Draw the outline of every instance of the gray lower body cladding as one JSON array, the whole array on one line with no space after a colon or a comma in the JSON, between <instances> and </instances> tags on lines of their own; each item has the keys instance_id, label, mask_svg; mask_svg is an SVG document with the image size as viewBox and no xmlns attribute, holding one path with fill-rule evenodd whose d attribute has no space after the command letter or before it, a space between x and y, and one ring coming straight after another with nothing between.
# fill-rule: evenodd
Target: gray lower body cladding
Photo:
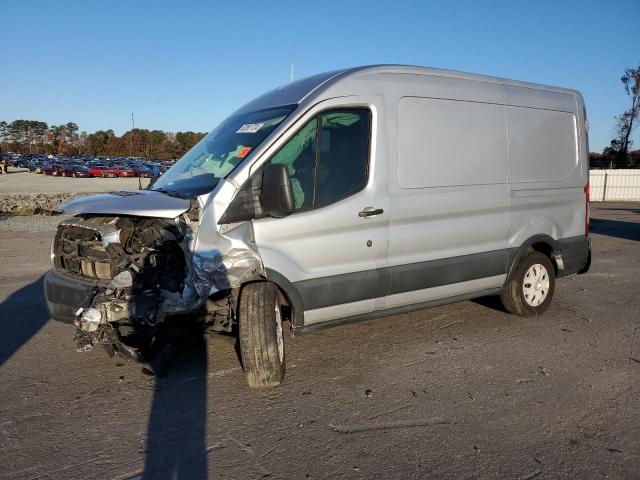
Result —
<instances>
[{"instance_id":1,"label":"gray lower body cladding","mask_svg":"<svg viewBox=\"0 0 640 480\"><path fill-rule=\"evenodd\" d=\"M480 253L365 271L325 277L280 285L300 306L304 310L310 310L391 295L436 287L505 274L509 272L533 242L528 242L520 247ZM588 236L577 236L558 240L546 239L555 255L562 259L562 268L559 268L558 276L564 276L575 273L585 273L590 257L590 240ZM272 271L267 271L267 276L280 284L281 276ZM302 326L300 317L296 326Z\"/></svg>"},{"instance_id":2,"label":"gray lower body cladding","mask_svg":"<svg viewBox=\"0 0 640 480\"><path fill-rule=\"evenodd\" d=\"M401 293L498 275L506 273L507 264L507 251L502 249L494 251L404 265L400 265L297 282L293 284L300 292L305 310L309 310Z\"/></svg>"},{"instance_id":3,"label":"gray lower body cladding","mask_svg":"<svg viewBox=\"0 0 640 480\"><path fill-rule=\"evenodd\" d=\"M575 273L585 273L588 269L591 257L591 242L589 236L579 236L558 240L559 252L563 261L563 269L559 272L559 276L563 276Z\"/></svg>"}]
</instances>

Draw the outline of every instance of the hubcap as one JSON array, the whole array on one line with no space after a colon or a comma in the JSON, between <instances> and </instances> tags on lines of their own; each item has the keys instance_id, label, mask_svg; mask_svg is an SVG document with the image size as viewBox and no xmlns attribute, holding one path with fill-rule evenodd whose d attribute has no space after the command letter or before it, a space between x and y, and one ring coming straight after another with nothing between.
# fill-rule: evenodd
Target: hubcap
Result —
<instances>
[{"instance_id":1,"label":"hubcap","mask_svg":"<svg viewBox=\"0 0 640 480\"><path fill-rule=\"evenodd\" d=\"M282 317L279 304L276 301L275 308L276 324L277 344L279 359L282 364L284 357L284 343L283 336Z\"/></svg>"},{"instance_id":2,"label":"hubcap","mask_svg":"<svg viewBox=\"0 0 640 480\"><path fill-rule=\"evenodd\" d=\"M533 307L537 307L544 302L548 294L549 288L549 276L546 268L540 264L534 264L529 268L525 274L523 284L523 292L526 303Z\"/></svg>"}]
</instances>

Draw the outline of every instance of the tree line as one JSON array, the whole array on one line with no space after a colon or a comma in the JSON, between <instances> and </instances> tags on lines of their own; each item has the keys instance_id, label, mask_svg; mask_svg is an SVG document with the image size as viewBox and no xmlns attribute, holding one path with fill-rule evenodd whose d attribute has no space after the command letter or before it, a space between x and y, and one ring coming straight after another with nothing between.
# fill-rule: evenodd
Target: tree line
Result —
<instances>
[{"instance_id":1,"label":"tree line","mask_svg":"<svg viewBox=\"0 0 640 480\"><path fill-rule=\"evenodd\" d=\"M117 136L112 129L98 131L91 133L80 131L78 125L72 122L60 125L49 125L45 122L33 120L16 120L12 122L0 121L0 144L5 151L34 154L38 153L51 154L98 156L135 156L166 159L179 158L202 138L207 134L190 131L182 132L168 132L135 128L126 132L121 136Z\"/></svg>"}]
</instances>

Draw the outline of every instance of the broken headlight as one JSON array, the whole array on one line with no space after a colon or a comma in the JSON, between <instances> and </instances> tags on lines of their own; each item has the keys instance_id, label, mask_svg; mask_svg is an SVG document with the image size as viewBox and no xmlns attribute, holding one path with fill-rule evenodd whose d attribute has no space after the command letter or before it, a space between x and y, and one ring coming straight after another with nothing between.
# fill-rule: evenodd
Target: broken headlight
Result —
<instances>
[{"instance_id":1,"label":"broken headlight","mask_svg":"<svg viewBox=\"0 0 640 480\"><path fill-rule=\"evenodd\" d=\"M79 324L79 328L84 331L89 332L93 332L97 330L100 324L103 320L103 316L101 311L95 308L89 308L82 311L80 315Z\"/></svg>"}]
</instances>

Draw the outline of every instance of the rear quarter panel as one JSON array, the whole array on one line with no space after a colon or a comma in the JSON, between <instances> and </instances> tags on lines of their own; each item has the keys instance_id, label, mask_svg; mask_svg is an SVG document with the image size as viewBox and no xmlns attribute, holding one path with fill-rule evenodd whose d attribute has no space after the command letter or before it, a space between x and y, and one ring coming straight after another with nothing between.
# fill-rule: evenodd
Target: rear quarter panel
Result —
<instances>
[{"instance_id":1,"label":"rear quarter panel","mask_svg":"<svg viewBox=\"0 0 640 480\"><path fill-rule=\"evenodd\" d=\"M505 85L509 140L509 173L510 195L508 248L517 248L534 235L545 234L557 240L584 234L585 210L585 199L584 188L588 180L588 149L585 127L584 108L582 98L578 92L564 93Z\"/></svg>"}]
</instances>

